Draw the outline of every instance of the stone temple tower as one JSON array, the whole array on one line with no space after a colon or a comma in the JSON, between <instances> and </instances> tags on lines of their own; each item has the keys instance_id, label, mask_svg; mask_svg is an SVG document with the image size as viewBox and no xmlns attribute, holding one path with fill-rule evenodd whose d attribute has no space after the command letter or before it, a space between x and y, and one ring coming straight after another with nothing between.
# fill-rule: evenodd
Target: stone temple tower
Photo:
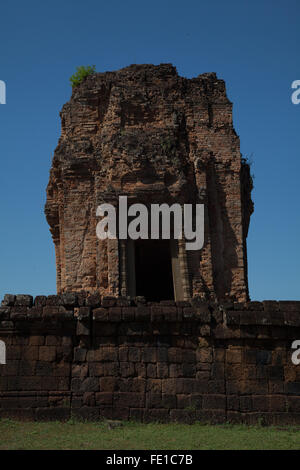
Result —
<instances>
[{"instance_id":1,"label":"stone temple tower","mask_svg":"<svg viewBox=\"0 0 300 470\"><path fill-rule=\"evenodd\" d=\"M187 300L194 296L221 300L230 299L245 301L248 297L246 238L253 205L251 198L252 183L248 163L241 157L239 141L232 124L232 105L226 96L225 85L214 73L203 74L191 79L180 77L172 65L133 65L115 72L99 73L87 77L73 92L70 101L64 105L61 114L61 136L55 152L50 173L45 211L55 246L58 293L83 290L116 296L144 296L149 300ZM184 240L99 240L96 235L96 226L99 220L96 216L97 205L107 202L117 207L120 194L128 196L128 204L139 202L148 206L152 203L203 203L205 208L205 245L200 251L186 251Z\"/></svg>"}]
</instances>

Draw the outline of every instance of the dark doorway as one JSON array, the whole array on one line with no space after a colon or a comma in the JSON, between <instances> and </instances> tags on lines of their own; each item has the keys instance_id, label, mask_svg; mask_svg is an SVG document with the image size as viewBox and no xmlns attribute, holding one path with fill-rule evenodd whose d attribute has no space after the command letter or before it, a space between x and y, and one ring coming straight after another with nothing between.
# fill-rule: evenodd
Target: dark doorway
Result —
<instances>
[{"instance_id":1,"label":"dark doorway","mask_svg":"<svg viewBox=\"0 0 300 470\"><path fill-rule=\"evenodd\" d=\"M135 240L135 264L136 286L136 296L143 296L149 301L172 300L174 299L172 268L170 246L170 240Z\"/></svg>"}]
</instances>

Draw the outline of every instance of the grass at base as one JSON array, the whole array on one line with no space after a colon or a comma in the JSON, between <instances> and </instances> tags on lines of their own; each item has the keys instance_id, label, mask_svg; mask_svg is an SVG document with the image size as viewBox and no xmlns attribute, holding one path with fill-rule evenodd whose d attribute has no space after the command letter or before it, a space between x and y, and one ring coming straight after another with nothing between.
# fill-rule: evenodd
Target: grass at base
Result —
<instances>
[{"instance_id":1,"label":"grass at base","mask_svg":"<svg viewBox=\"0 0 300 470\"><path fill-rule=\"evenodd\" d=\"M193 425L175 424L144 424L127 422L111 430L105 422L94 423L69 421L65 423L57 422L18 422L5 419L0 421L0 450L72 450L87 450L91 449L98 450L216 450L277 450L300 450L300 429L289 427L284 428L236 425L202 425L198 423Z\"/></svg>"}]
</instances>

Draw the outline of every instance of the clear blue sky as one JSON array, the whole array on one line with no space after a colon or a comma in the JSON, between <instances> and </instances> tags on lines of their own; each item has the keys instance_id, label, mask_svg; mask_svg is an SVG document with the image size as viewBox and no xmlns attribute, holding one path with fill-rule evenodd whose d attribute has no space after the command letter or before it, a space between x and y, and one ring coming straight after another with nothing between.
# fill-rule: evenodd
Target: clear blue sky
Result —
<instances>
[{"instance_id":1,"label":"clear blue sky","mask_svg":"<svg viewBox=\"0 0 300 470\"><path fill-rule=\"evenodd\" d=\"M43 211L51 161L60 133L59 111L72 94L68 79L78 65L95 64L98 71L115 70L134 63L152 63L173 62L181 76L192 77L201 73L213 71L226 82L228 96L234 104L234 126L241 139L241 151L246 156L252 156L255 188L253 195L255 210L251 220L248 242L249 276L250 296L254 299L300 299L300 151L300 106L291 103L291 83L300 78L299 46L300 42L300 0L189 0L181 1L108 0L13 1L1 3L0 50L0 79L7 83L7 105L0 105L0 151L1 161L0 184L1 223L0 236L0 298L5 293L51 294L55 292L55 264L54 249Z\"/></svg>"}]
</instances>

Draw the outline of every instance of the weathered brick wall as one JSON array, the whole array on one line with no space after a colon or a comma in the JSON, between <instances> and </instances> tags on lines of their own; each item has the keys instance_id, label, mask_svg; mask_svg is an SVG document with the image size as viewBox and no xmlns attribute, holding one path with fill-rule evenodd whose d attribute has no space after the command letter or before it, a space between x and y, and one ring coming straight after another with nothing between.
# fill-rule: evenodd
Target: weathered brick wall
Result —
<instances>
[{"instance_id":1,"label":"weathered brick wall","mask_svg":"<svg viewBox=\"0 0 300 470\"><path fill-rule=\"evenodd\" d=\"M158 304L145 304L141 298L134 303L126 299L100 298L97 294L88 296L80 293L45 297L16 296L6 296L0 309L0 339L7 344L7 364L0 366L0 417L15 417L23 419L67 419L71 416L97 420L101 418L170 421L208 421L212 422L241 421L248 423L262 421L267 424L300 423L300 367L291 362L293 340L300 339L300 302L253 302L242 304L211 305L194 300L191 304L184 302L162 302Z\"/></svg>"},{"instance_id":2,"label":"weathered brick wall","mask_svg":"<svg viewBox=\"0 0 300 470\"><path fill-rule=\"evenodd\" d=\"M58 293L81 290L90 291L98 290L102 295L131 295L126 268L121 270L122 257L129 258L129 250L116 240L99 240L96 235L96 226L100 219L95 215L98 204L109 203L117 207L120 195L128 197L128 206L136 202L144 204L205 204L205 243L203 249L188 252L187 268L189 280L182 281L184 292L180 301L201 294L207 298L222 300L229 297L243 302L248 299L246 239L253 206L251 198L252 180L247 162L241 158L239 138L234 129L232 119L232 105L227 96L224 82L213 73L206 73L190 79L180 76L171 64L141 64L131 66L112 72L92 74L72 89L72 97L63 107L61 113L61 135L53 158L48 187L45 211L55 246ZM180 280L186 276L184 267Z\"/></svg>"}]
</instances>

